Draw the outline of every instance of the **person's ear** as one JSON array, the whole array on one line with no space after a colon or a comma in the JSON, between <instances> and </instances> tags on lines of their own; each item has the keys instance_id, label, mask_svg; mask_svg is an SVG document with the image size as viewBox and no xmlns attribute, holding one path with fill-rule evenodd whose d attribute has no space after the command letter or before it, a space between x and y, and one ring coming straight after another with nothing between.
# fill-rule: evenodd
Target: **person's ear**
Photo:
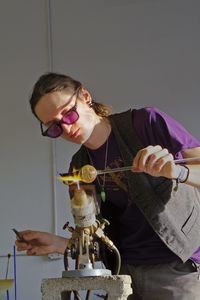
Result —
<instances>
[{"instance_id":1,"label":"person's ear","mask_svg":"<svg viewBox=\"0 0 200 300\"><path fill-rule=\"evenodd\" d=\"M89 92L86 88L82 87L79 93L80 97L81 96L80 98L85 101L88 105L91 104L92 100L92 98Z\"/></svg>"}]
</instances>

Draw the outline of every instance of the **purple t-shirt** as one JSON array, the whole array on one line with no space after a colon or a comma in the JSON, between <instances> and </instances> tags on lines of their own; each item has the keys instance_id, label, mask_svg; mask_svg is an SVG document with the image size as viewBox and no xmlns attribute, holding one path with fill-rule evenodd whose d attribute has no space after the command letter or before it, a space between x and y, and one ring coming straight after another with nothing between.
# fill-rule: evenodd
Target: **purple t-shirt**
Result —
<instances>
[{"instance_id":1,"label":"purple t-shirt","mask_svg":"<svg viewBox=\"0 0 200 300\"><path fill-rule=\"evenodd\" d=\"M98 176L97 185L103 185L106 192L106 201L101 208L106 204L109 214L106 216L111 223L110 230L115 233L112 237L122 256L122 261L131 264L152 264L172 261L178 257L165 245L154 231L134 202L128 199L126 173L124 172L115 173ZM133 109L133 127L144 147L151 145L160 145L166 148L173 154L175 158L182 158L181 150L200 146L200 143L175 120L163 112L156 108L148 107L149 108ZM123 166L123 162L120 156L118 146L113 133L111 132L108 143L108 153L106 167L114 168ZM105 165L105 161L106 143L95 150L89 150L92 162L96 169L104 169ZM192 258L196 261L200 261L200 254L198 250Z\"/></svg>"},{"instance_id":2,"label":"purple t-shirt","mask_svg":"<svg viewBox=\"0 0 200 300\"><path fill-rule=\"evenodd\" d=\"M154 107L148 107L142 109L134 110L133 119L134 128L137 134L145 146L152 145L160 145L167 148L174 156L175 159L183 158L181 153L183 150L200 146L200 142L189 133L183 126L170 116L165 113ZM200 247L193 255L191 258L196 262L200 263Z\"/></svg>"}]
</instances>

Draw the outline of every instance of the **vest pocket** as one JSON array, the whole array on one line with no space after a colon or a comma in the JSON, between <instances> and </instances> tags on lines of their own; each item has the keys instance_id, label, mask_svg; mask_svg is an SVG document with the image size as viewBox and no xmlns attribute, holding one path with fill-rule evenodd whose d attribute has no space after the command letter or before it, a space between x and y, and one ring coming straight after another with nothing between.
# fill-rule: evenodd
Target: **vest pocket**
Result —
<instances>
[{"instance_id":1,"label":"vest pocket","mask_svg":"<svg viewBox=\"0 0 200 300\"><path fill-rule=\"evenodd\" d=\"M197 210L194 205L193 208L189 216L183 225L181 229L184 234L187 235L191 230L197 218L198 214Z\"/></svg>"},{"instance_id":2,"label":"vest pocket","mask_svg":"<svg viewBox=\"0 0 200 300\"><path fill-rule=\"evenodd\" d=\"M183 262L178 260L179 261L175 261L169 264L170 269L179 274L183 273L181 274L192 273L197 272L197 267L195 263L191 260L190 259L188 260L184 263Z\"/></svg>"}]
</instances>

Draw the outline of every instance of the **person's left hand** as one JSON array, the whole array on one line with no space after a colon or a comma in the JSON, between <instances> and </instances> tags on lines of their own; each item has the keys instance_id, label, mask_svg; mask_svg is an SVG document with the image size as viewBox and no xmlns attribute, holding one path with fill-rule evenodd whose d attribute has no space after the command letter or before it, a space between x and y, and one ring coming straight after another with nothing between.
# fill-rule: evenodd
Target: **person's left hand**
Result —
<instances>
[{"instance_id":1,"label":"person's left hand","mask_svg":"<svg viewBox=\"0 0 200 300\"><path fill-rule=\"evenodd\" d=\"M149 146L140 150L136 155L133 161L133 165L132 170L134 172L143 172L147 173L152 176L157 177L163 176L170 179L175 179L179 176L180 170L180 166L175 164L173 155L166 149L158 145L154 146Z\"/></svg>"}]
</instances>

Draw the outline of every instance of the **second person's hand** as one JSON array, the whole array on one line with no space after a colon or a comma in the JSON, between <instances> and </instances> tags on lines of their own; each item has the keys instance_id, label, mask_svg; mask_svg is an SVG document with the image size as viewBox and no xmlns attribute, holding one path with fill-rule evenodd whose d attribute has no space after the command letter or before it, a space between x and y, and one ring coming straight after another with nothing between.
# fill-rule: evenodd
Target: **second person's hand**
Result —
<instances>
[{"instance_id":1,"label":"second person's hand","mask_svg":"<svg viewBox=\"0 0 200 300\"><path fill-rule=\"evenodd\" d=\"M66 248L67 244L67 239L63 237L50 233L46 232L27 230L20 232L20 236L24 239L22 240L24 241L17 239L15 243L18 251L26 251L27 255L46 255L51 253L55 253L55 252L63 254Z\"/></svg>"}]
</instances>

